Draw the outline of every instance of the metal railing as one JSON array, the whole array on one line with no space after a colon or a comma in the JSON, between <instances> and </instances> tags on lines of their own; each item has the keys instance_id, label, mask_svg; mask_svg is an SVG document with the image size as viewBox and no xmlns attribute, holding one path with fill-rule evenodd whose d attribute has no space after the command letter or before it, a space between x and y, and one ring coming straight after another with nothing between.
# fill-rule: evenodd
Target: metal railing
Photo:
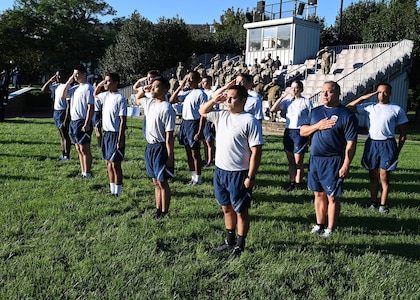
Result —
<instances>
[{"instance_id":1,"label":"metal railing","mask_svg":"<svg viewBox=\"0 0 420 300\"><path fill-rule=\"evenodd\" d=\"M391 47L372 59L350 73L344 76L337 81L341 88L341 94L344 95L342 101L345 102L347 97L353 97L363 92L362 90L370 80L376 81L381 76L385 76L389 74L395 66L395 65L403 67L405 58L410 58L414 43L412 40L403 40L399 42L381 43L358 45L349 45L354 47L349 49L365 49L371 47L374 45L380 45ZM320 105L320 92L310 97L314 107Z\"/></svg>"}]
</instances>

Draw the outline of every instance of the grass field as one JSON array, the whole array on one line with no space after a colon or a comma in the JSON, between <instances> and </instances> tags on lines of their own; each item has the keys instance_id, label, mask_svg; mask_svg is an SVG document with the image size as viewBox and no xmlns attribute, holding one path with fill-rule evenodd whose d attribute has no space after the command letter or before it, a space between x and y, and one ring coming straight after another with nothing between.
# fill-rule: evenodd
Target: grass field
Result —
<instances>
[{"instance_id":1,"label":"grass field","mask_svg":"<svg viewBox=\"0 0 420 300\"><path fill-rule=\"evenodd\" d=\"M146 175L143 154L145 144L138 119L129 119L126 158L123 164L124 176L123 194L119 199L109 196L105 163L100 160L99 149L94 148L93 178L89 180L79 178L79 164L73 147L71 161L59 163L55 159L60 155L59 138L51 119L30 119L16 118L0 124L0 182L1 186L0 213L1 234L0 257L0 299L420 299L420 178L419 141L408 140L402 151L398 170L393 173L389 204L390 214L384 215L365 209L369 197L367 172L359 165L364 141L359 141L357 154L352 165L351 177L346 180L341 215L336 233L331 239L325 240L309 233L314 221L314 212L311 192L304 190L286 193L284 189L288 182L286 157L282 150L281 136L265 136L262 163L257 179L251 215L251 225L246 250L239 260L232 261L215 255L210 251L224 240L224 227L222 214L213 197L212 169L203 170L203 185L196 187L185 186L189 175L183 148L176 146L176 178L171 184L173 194L169 218L157 221L149 217L154 211L154 197L152 183Z\"/></svg>"}]
</instances>

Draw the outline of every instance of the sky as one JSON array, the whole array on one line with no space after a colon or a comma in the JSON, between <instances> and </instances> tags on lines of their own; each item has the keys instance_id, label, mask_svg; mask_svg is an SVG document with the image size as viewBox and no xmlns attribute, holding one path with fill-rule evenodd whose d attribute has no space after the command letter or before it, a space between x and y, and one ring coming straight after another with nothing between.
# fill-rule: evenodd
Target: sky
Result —
<instances>
[{"instance_id":1,"label":"sky","mask_svg":"<svg viewBox=\"0 0 420 300\"><path fill-rule=\"evenodd\" d=\"M104 0L117 11L117 17L125 17L129 18L135 9L144 17L156 24L159 17L171 18L177 16L181 17L187 24L212 24L214 20L219 21L221 15L229 8L234 7L235 9L240 8L244 11L248 8L251 10L257 6L257 0L232 0L228 1L224 0L197 1L187 0L160 0L157 4L152 1L134 0ZM339 15L341 0L317 0L318 4L316 8L316 14L320 17L325 17L327 26L334 24L336 16ZM13 8L14 0L0 0L0 13L9 8ZM351 4L352 0L343 0L343 9ZM266 5L280 3L280 0L267 0ZM101 20L110 21L113 17L111 16ZM283 0L284 3L291 0ZM305 0L304 3L308 2Z\"/></svg>"},{"instance_id":2,"label":"sky","mask_svg":"<svg viewBox=\"0 0 420 300\"><path fill-rule=\"evenodd\" d=\"M104 21L109 21L114 17L125 17L129 18L132 13L136 10L144 17L155 24L160 17L171 18L177 16L181 17L187 24L212 24L214 20L219 21L221 15L229 8L234 7L236 9L240 8L246 11L248 7L251 10L257 6L257 0L232 0L228 1L224 0L195 1L191 0L160 0L157 4L152 1L136 0L104 0L117 11L117 15L104 18L100 18ZM319 0L316 9L316 16L325 18L327 26L334 25L336 17L339 15L340 10L341 0ZM13 7L15 0L0 0L0 12ZM343 10L353 2L359 2L355 0L343 0ZM267 7L270 4L279 4L281 0L269 0L265 2ZM292 0L282 0L284 4ZM420 0L416 2L420 6ZM307 4L306 0L301 1ZM306 4L305 9L309 6Z\"/></svg>"}]
</instances>

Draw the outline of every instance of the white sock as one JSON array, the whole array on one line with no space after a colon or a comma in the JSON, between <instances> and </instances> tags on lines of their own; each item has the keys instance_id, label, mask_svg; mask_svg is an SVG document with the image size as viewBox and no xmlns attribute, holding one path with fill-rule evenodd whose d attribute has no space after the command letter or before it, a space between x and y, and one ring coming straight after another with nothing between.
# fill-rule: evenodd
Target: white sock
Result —
<instances>
[{"instance_id":1,"label":"white sock","mask_svg":"<svg viewBox=\"0 0 420 300\"><path fill-rule=\"evenodd\" d=\"M115 194L115 185L116 187L115 183L109 183L110 187L110 190L111 194Z\"/></svg>"},{"instance_id":2,"label":"white sock","mask_svg":"<svg viewBox=\"0 0 420 300\"><path fill-rule=\"evenodd\" d=\"M85 172L80 173L83 175L81 176L86 176L87 173Z\"/></svg>"},{"instance_id":3,"label":"white sock","mask_svg":"<svg viewBox=\"0 0 420 300\"><path fill-rule=\"evenodd\" d=\"M202 182L201 175L195 175L195 179L194 180L199 183L201 183Z\"/></svg>"},{"instance_id":4,"label":"white sock","mask_svg":"<svg viewBox=\"0 0 420 300\"><path fill-rule=\"evenodd\" d=\"M117 194L115 195L120 196L121 194L122 189L122 185L119 185L115 184L115 193L113 194Z\"/></svg>"},{"instance_id":5,"label":"white sock","mask_svg":"<svg viewBox=\"0 0 420 300\"><path fill-rule=\"evenodd\" d=\"M193 180L195 180L196 172L194 171L190 171L192 181Z\"/></svg>"}]
</instances>

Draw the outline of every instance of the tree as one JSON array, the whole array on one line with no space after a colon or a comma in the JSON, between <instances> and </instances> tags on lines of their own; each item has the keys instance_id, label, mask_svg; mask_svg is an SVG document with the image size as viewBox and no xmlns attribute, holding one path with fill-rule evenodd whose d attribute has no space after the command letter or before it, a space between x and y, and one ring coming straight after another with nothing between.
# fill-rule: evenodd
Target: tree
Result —
<instances>
[{"instance_id":1,"label":"tree","mask_svg":"<svg viewBox=\"0 0 420 300\"><path fill-rule=\"evenodd\" d=\"M149 64L152 58L149 41L153 38L153 24L148 20L135 11L122 27L120 31L117 35L114 43L107 48L103 57L99 63L99 68L102 73L106 73L111 71L119 73L122 83L131 83L140 77L144 72L146 70L153 67Z\"/></svg>"},{"instance_id":2,"label":"tree","mask_svg":"<svg viewBox=\"0 0 420 300\"><path fill-rule=\"evenodd\" d=\"M372 0L366 0L364 1L360 1L356 3L351 3L350 6L345 9L342 14L341 23L339 17L336 18L335 27L336 33L335 33L339 40L339 44L363 43L363 27L367 24L367 20L372 16L379 14L382 9L384 9L385 3L378 3Z\"/></svg>"},{"instance_id":3,"label":"tree","mask_svg":"<svg viewBox=\"0 0 420 300\"><path fill-rule=\"evenodd\" d=\"M238 9L235 11L234 7L233 7L226 10L220 18L220 23L214 22L214 26L216 30L215 35L215 41L218 46L217 52L222 53L236 53L240 54L245 49L246 45L246 31L243 26L247 21L245 14L242 9Z\"/></svg>"},{"instance_id":4,"label":"tree","mask_svg":"<svg viewBox=\"0 0 420 300\"><path fill-rule=\"evenodd\" d=\"M103 54L106 45L112 37L113 30L105 31L101 25L97 16L113 15L116 11L103 0L16 0L14 8L5 11L0 17L0 34L2 38L0 45L2 56L2 61L12 59L25 71L30 75L32 81L37 79L39 73L56 70L58 68L69 68L79 62L90 62L94 65Z\"/></svg>"},{"instance_id":5,"label":"tree","mask_svg":"<svg viewBox=\"0 0 420 300\"><path fill-rule=\"evenodd\" d=\"M122 84L130 84L134 82L139 78L145 76L148 70L155 69L162 71L177 65L178 61L185 61L189 54L192 45L191 34L183 20L177 17L170 19L160 18L158 24L154 24L135 11L121 29L116 38L116 42L107 48L104 56L100 62L101 73L111 71L120 73Z\"/></svg>"}]
</instances>

